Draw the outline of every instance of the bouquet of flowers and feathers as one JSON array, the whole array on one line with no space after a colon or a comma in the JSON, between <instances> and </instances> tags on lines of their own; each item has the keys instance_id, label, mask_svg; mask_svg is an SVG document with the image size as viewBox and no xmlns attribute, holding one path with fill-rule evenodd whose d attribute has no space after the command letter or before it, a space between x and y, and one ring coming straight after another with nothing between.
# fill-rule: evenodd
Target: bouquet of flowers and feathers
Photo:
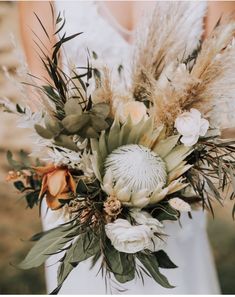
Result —
<instances>
[{"instance_id":1,"label":"bouquet of flowers and feathers","mask_svg":"<svg viewBox=\"0 0 235 297\"><path fill-rule=\"evenodd\" d=\"M233 37L235 33L235 22L228 20L222 24L218 23L210 37L202 42L200 24L203 11L192 12L192 6L185 2L173 3L163 13L158 4L148 24L140 31L133 62L131 86L112 84L110 71L104 64L97 68L99 57L95 52L88 53L87 68L71 67L67 72L59 64L61 47L79 34L69 36L60 34L65 22L60 14L54 21L57 27L58 42L53 46L52 57L42 50L41 60L52 81L36 86L41 98L42 110L35 113L17 103L15 112L21 117L20 125L33 127L37 141L35 148L39 149L43 157L30 161L29 157L23 150L16 161L8 151L8 159L12 169L7 178L14 181L14 185L25 197L30 208L40 204L44 198L48 207L56 213L63 209L65 223L51 230L37 234L31 239L37 242L19 266L24 269L40 266L51 255L61 253L61 258L58 273L58 286L53 293L58 292L70 272L82 261L91 258L94 266L100 258L101 269L106 275L113 274L119 283L127 282L146 273L162 286L169 289L173 287L159 269L176 267L164 250L167 243L167 235L164 231L164 220L179 221L181 212L187 212L191 218L191 209L202 208L213 211L213 200L222 204L226 194L234 200L235 182L234 173L235 141L221 138L218 117L221 106L235 102L235 47ZM46 28L41 24L48 38ZM194 2L193 9L197 7Z\"/></svg>"}]
</instances>

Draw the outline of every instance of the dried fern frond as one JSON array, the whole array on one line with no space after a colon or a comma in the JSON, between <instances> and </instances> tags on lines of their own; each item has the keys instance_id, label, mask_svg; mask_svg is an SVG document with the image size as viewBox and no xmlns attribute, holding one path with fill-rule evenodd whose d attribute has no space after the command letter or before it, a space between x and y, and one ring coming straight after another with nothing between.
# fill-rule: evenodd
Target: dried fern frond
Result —
<instances>
[{"instance_id":1,"label":"dried fern frond","mask_svg":"<svg viewBox=\"0 0 235 297\"><path fill-rule=\"evenodd\" d=\"M155 8L149 21L144 26L139 28L137 38L136 51L134 59L133 72L133 92L135 98L140 98L142 91L148 97L151 91L153 81L158 78L165 66L167 66L170 62L184 59L191 54L198 44L202 34L203 24L203 17L205 13L205 3L201 2L157 2Z\"/></svg>"}]
</instances>

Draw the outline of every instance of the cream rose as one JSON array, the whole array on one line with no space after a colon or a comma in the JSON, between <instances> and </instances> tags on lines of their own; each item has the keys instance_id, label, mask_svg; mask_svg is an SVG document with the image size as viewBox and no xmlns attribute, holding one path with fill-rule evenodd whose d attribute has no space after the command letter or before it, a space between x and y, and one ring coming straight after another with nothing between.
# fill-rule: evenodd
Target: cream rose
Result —
<instances>
[{"instance_id":1,"label":"cream rose","mask_svg":"<svg viewBox=\"0 0 235 297\"><path fill-rule=\"evenodd\" d=\"M130 116L133 123L133 124L137 124L144 118L148 119L147 113L147 109L145 105L141 102L136 101L133 101L125 103L120 103L117 109L117 114L121 123L123 123L127 120L128 116Z\"/></svg>"},{"instance_id":2,"label":"cream rose","mask_svg":"<svg viewBox=\"0 0 235 297\"><path fill-rule=\"evenodd\" d=\"M152 232L149 227L144 225L132 226L127 220L121 219L117 219L114 223L110 223L105 226L106 235L110 239L112 244L115 248L117 250L121 252L128 253L135 253L145 249L149 244L150 239L152 235Z\"/></svg>"},{"instance_id":3,"label":"cream rose","mask_svg":"<svg viewBox=\"0 0 235 297\"><path fill-rule=\"evenodd\" d=\"M191 108L190 112L185 112L178 116L175 122L175 127L180 134L182 135L181 140L182 143L187 146L191 146L197 143L198 140L200 136L205 136L209 127L209 122L201 117L201 112L196 109Z\"/></svg>"},{"instance_id":4,"label":"cream rose","mask_svg":"<svg viewBox=\"0 0 235 297\"><path fill-rule=\"evenodd\" d=\"M137 210L139 209L133 209L130 214L135 220L138 224L141 224L149 227L152 232L152 236L150 241L147 247L146 248L152 251L152 252L157 251L165 247L165 241L159 238L158 236L154 235L154 233L163 234L162 228L163 230L163 224L156 219L151 216L148 212Z\"/></svg>"},{"instance_id":5,"label":"cream rose","mask_svg":"<svg viewBox=\"0 0 235 297\"><path fill-rule=\"evenodd\" d=\"M106 235L110 240L115 249L121 252L130 253L135 253L147 249L154 251L160 250L164 245L164 241L155 235L155 233L162 233L160 229L161 229L162 225L159 221L153 218L146 212L134 211L131 215L139 225L135 226L131 225L129 221L122 219L117 219L114 223L110 223L105 226Z\"/></svg>"}]
</instances>

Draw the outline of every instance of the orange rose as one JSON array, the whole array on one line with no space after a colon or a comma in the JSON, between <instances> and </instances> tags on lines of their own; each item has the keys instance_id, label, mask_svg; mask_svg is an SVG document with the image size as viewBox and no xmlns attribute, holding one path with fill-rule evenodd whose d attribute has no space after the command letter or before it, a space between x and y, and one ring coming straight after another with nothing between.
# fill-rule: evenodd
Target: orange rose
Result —
<instances>
[{"instance_id":1,"label":"orange rose","mask_svg":"<svg viewBox=\"0 0 235 297\"><path fill-rule=\"evenodd\" d=\"M38 174L43 175L42 182L41 190L38 198L42 198L45 193L46 195L46 201L49 208L55 210L61 207L60 199L70 199L69 193L73 192L75 195L76 191L76 185L74 180L72 176L67 168L57 167L52 164L50 164L44 167L36 167L35 169Z\"/></svg>"}]
</instances>

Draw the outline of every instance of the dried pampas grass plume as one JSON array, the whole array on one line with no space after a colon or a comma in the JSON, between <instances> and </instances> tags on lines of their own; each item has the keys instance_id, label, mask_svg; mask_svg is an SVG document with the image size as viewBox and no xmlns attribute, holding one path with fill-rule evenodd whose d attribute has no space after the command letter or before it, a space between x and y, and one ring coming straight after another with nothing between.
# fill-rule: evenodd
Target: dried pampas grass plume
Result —
<instances>
[{"instance_id":1,"label":"dried pampas grass plume","mask_svg":"<svg viewBox=\"0 0 235 297\"><path fill-rule=\"evenodd\" d=\"M134 97L151 99L152 88L156 79L158 79L161 73L166 66L173 61L180 61L188 56L198 46L203 30L203 17L205 13L206 6L205 2L186 2L157 2L155 8L149 21L139 28L137 32L137 41L133 69L133 89Z\"/></svg>"},{"instance_id":2,"label":"dried pampas grass plume","mask_svg":"<svg viewBox=\"0 0 235 297\"><path fill-rule=\"evenodd\" d=\"M180 63L164 72L164 70L157 83L153 95L154 109L154 113L156 117L156 124L165 124L170 132L173 128L175 119L180 113L193 107L198 109L206 116L210 117L211 125L219 126L221 127L224 120L221 115L222 110L226 113L225 109L232 106L235 107L235 78L234 74L235 64L235 48L233 38L235 31L235 22L232 22L217 26L209 38L203 42L197 53L196 58L192 65L187 63L184 69ZM220 123L218 123L218 115L220 119Z\"/></svg>"}]
</instances>

